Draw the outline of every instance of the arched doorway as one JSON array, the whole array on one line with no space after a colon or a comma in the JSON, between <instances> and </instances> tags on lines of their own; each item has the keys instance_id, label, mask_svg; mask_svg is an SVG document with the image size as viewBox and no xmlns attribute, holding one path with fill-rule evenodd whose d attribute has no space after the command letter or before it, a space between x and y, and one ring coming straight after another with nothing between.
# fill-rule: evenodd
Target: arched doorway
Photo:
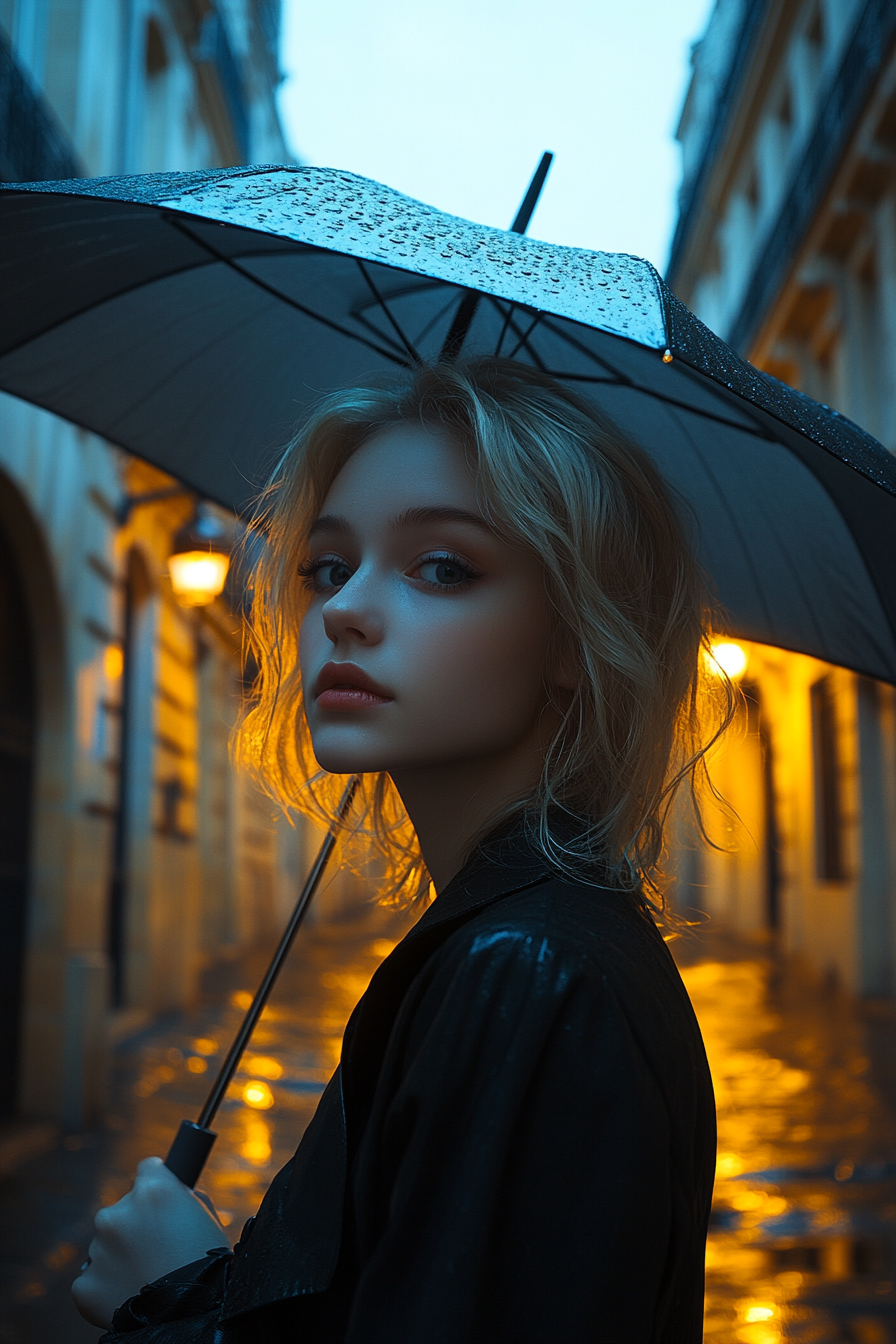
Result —
<instances>
[{"instance_id":1,"label":"arched doorway","mask_svg":"<svg viewBox=\"0 0 896 1344\"><path fill-rule=\"evenodd\" d=\"M35 664L33 641L24 591L12 547L0 528L0 1115L8 1117L15 1109L28 900L33 788L36 705Z\"/></svg>"},{"instance_id":2,"label":"arched doorway","mask_svg":"<svg viewBox=\"0 0 896 1344\"><path fill-rule=\"evenodd\" d=\"M125 590L122 687L121 691L118 790L114 829L108 910L107 943L111 974L111 995L113 1006L120 1009L127 1001L127 947L130 857L135 801L135 739L145 725L140 724L140 705L145 697L142 692L149 603L152 592L151 579L145 562L137 549L131 549L128 558Z\"/></svg>"}]
</instances>

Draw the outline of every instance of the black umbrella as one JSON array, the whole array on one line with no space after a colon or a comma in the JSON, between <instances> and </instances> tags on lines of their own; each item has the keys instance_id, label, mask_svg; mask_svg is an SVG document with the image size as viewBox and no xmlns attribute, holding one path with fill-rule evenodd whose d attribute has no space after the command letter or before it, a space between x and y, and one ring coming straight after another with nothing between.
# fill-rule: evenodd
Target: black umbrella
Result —
<instances>
[{"instance_id":1,"label":"black umbrella","mask_svg":"<svg viewBox=\"0 0 896 1344\"><path fill-rule=\"evenodd\" d=\"M457 350L498 352L531 363L589 394L642 443L697 516L699 552L737 635L803 652L896 682L896 463L881 445L848 420L747 365L676 300L650 265L634 257L563 248L452 217L363 178L320 168L270 167L5 186L0 196L4 303L0 388L45 407L150 460L212 499L245 510L298 419L321 393L379 371Z\"/></svg>"}]
</instances>

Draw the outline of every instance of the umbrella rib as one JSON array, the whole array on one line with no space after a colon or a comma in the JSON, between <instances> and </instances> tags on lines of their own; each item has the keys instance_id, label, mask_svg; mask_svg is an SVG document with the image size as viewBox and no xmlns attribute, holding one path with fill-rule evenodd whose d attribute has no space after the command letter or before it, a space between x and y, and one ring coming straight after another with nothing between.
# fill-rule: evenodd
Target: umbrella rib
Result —
<instances>
[{"instance_id":1,"label":"umbrella rib","mask_svg":"<svg viewBox=\"0 0 896 1344\"><path fill-rule=\"evenodd\" d=\"M535 349L529 345L529 339L541 320L543 314L536 312L527 330L523 333L511 318L510 325L515 335L519 337L517 343L507 357L514 360L521 348L525 349L541 372L547 372L543 361Z\"/></svg>"},{"instance_id":2,"label":"umbrella rib","mask_svg":"<svg viewBox=\"0 0 896 1344\"><path fill-rule=\"evenodd\" d=\"M220 334L217 339L186 359L178 366L178 370L182 371L198 360L206 357L215 346L221 342L230 339L234 332L256 321L258 317L257 313L245 317L235 326ZM139 409L163 387L169 375L166 371L156 381L152 387L147 388L139 398L128 405L127 410L120 415L115 423L120 423L121 419L130 416ZM142 455L138 449L132 449L137 455ZM105 436L106 430L99 431ZM197 409L193 414L201 414ZM114 434L114 425L111 430Z\"/></svg>"},{"instance_id":3,"label":"umbrella rib","mask_svg":"<svg viewBox=\"0 0 896 1344\"><path fill-rule=\"evenodd\" d=\"M416 342L418 346L451 309L455 302L456 296L453 292L446 301L426 323L424 327L417 333ZM382 331L378 328L367 318L366 313L372 305L366 303L362 306L353 308L350 315L356 321L362 324L379 337L383 337ZM440 290L447 287L444 282L429 280L427 284L404 288L392 298L403 298L410 294L418 294L422 292L430 292L435 288Z\"/></svg>"},{"instance_id":4,"label":"umbrella rib","mask_svg":"<svg viewBox=\"0 0 896 1344\"><path fill-rule=\"evenodd\" d=\"M406 336L397 320L391 312L388 305L379 292L363 261L356 257L355 261L364 279L380 307L413 361L419 365L422 361L420 355Z\"/></svg>"},{"instance_id":5,"label":"umbrella rib","mask_svg":"<svg viewBox=\"0 0 896 1344\"><path fill-rule=\"evenodd\" d=\"M621 386L664 404L767 442L778 442L775 438L754 422L746 425L716 413L711 412L639 384L633 380L565 372L546 368L545 372L550 376L562 381L587 383L608 386Z\"/></svg>"},{"instance_id":6,"label":"umbrella rib","mask_svg":"<svg viewBox=\"0 0 896 1344\"><path fill-rule=\"evenodd\" d=\"M678 414L676 409L670 410L670 416L686 438L712 484L722 509L729 520L732 531L739 541L746 564L754 583L768 627L773 629L774 623L765 596L764 590L743 533L739 525L736 515L730 508L725 494L709 462L691 433L687 425ZM816 626L816 632L821 635ZM813 625L815 624L813 612Z\"/></svg>"},{"instance_id":7,"label":"umbrella rib","mask_svg":"<svg viewBox=\"0 0 896 1344\"><path fill-rule=\"evenodd\" d=\"M166 222L188 236L218 261L227 266L249 282L279 301L345 337L366 346L384 358L408 368L408 363L398 355L353 332L344 328L339 324L310 309L256 276L233 259L221 254L204 239L196 236L181 224L180 220L169 218Z\"/></svg>"},{"instance_id":8,"label":"umbrella rib","mask_svg":"<svg viewBox=\"0 0 896 1344\"><path fill-rule=\"evenodd\" d=\"M633 378L590 349L586 345L555 325L543 315L545 328L554 335L603 369L611 373L618 384L631 388L669 405L731 427L771 442L772 437L756 418L750 415L748 408L744 413L752 428L722 415L704 410L670 396L645 388ZM551 373L551 375L568 381L605 382L605 379L593 379L587 375L568 373ZM687 375L695 375L694 371L682 361L681 368Z\"/></svg>"},{"instance_id":9,"label":"umbrella rib","mask_svg":"<svg viewBox=\"0 0 896 1344\"><path fill-rule=\"evenodd\" d=\"M194 263L177 268L162 275L154 275L87 303L75 311L66 314L11 346L0 353L1 358L23 349L33 342L41 340L68 324L109 303L135 293L161 281L202 269L212 264L209 260L200 266Z\"/></svg>"},{"instance_id":10,"label":"umbrella rib","mask_svg":"<svg viewBox=\"0 0 896 1344\"><path fill-rule=\"evenodd\" d=\"M599 366L612 374L618 382L627 385L634 385L634 380L603 357L598 355L583 343L567 332L557 327L545 315L544 324L548 331Z\"/></svg>"},{"instance_id":11,"label":"umbrella rib","mask_svg":"<svg viewBox=\"0 0 896 1344\"><path fill-rule=\"evenodd\" d=\"M495 349L496 357L500 355L503 342L508 329L510 326L517 306L514 302L510 302L506 313L504 317L504 321ZM500 312L501 303L495 303Z\"/></svg>"},{"instance_id":12,"label":"umbrella rib","mask_svg":"<svg viewBox=\"0 0 896 1344\"><path fill-rule=\"evenodd\" d=\"M455 301L455 296L453 293L450 298L445 303L418 334L417 339L421 343L433 328L445 315L451 308Z\"/></svg>"}]
</instances>

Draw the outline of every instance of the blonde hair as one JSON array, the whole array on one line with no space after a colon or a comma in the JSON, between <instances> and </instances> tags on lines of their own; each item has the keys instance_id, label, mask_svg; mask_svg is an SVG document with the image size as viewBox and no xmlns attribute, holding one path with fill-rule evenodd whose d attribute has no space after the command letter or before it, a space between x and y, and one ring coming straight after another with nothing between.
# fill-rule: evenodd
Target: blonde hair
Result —
<instances>
[{"instance_id":1,"label":"blonde hair","mask_svg":"<svg viewBox=\"0 0 896 1344\"><path fill-rule=\"evenodd\" d=\"M328 775L316 765L304 712L297 637L310 598L299 571L307 553L308 531L340 469L358 448L387 427L411 423L446 431L463 449L476 475L479 506L497 534L539 556L558 631L578 670L576 689L554 706L560 717L536 791L503 813L523 812L529 832L554 865L578 874L597 864L626 888L655 887L669 808L684 783L696 807L695 778L704 768L704 753L732 719L731 685L714 698L704 696L702 647L708 639L710 608L707 586L686 538L678 507L650 458L597 407L535 369L508 360L482 358L415 368L396 381L343 391L324 399L286 450L261 501L254 526L266 540L253 576L249 640L259 671L237 739L237 754L279 803L333 826L346 778ZM428 877L413 830L388 774L362 776L353 812L342 826L365 839L387 862L386 894L413 898L428 888ZM565 813L576 819L573 826L556 824Z\"/></svg>"}]
</instances>

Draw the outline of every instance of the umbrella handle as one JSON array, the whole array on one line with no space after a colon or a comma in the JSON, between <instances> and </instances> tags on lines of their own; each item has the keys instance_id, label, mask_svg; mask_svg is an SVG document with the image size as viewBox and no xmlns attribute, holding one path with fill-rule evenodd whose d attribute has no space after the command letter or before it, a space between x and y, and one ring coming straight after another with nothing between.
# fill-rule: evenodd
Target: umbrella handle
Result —
<instances>
[{"instance_id":1,"label":"umbrella handle","mask_svg":"<svg viewBox=\"0 0 896 1344\"><path fill-rule=\"evenodd\" d=\"M217 1136L209 1127L222 1101L256 1025L321 879L335 844L338 824L343 821L350 808L359 782L358 777L352 777L340 800L337 823L324 839L277 949L216 1078L197 1122L183 1120L164 1163L188 1188L194 1188Z\"/></svg>"},{"instance_id":2,"label":"umbrella handle","mask_svg":"<svg viewBox=\"0 0 896 1344\"><path fill-rule=\"evenodd\" d=\"M171 1145L165 1161L165 1166L185 1185L193 1189L203 1169L217 1136L216 1132L187 1120L183 1120Z\"/></svg>"}]
</instances>

